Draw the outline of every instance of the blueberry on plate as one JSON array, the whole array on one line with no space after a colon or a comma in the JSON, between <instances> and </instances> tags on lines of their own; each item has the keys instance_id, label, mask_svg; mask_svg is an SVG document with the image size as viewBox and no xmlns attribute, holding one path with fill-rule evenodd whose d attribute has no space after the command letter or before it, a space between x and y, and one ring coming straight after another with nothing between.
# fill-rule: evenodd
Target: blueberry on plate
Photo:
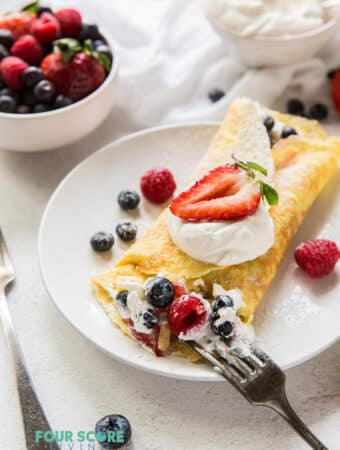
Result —
<instances>
[{"instance_id":1,"label":"blueberry on plate","mask_svg":"<svg viewBox=\"0 0 340 450\"><path fill-rule=\"evenodd\" d=\"M147 300L152 306L159 308L163 308L169 306L173 301L175 296L175 292L173 284L169 280L164 277L157 276L148 280L147 280L144 286L144 293Z\"/></svg>"},{"instance_id":2,"label":"blueberry on plate","mask_svg":"<svg viewBox=\"0 0 340 450\"><path fill-rule=\"evenodd\" d=\"M34 94L37 100L41 103L50 103L55 95L56 92L54 84L47 80L42 80L35 85L34 90Z\"/></svg>"},{"instance_id":3,"label":"blueberry on plate","mask_svg":"<svg viewBox=\"0 0 340 450\"><path fill-rule=\"evenodd\" d=\"M151 329L155 327L158 323L158 320L153 311L154 310L149 309L143 313L144 325L147 327L145 328Z\"/></svg>"},{"instance_id":4,"label":"blueberry on plate","mask_svg":"<svg viewBox=\"0 0 340 450\"><path fill-rule=\"evenodd\" d=\"M98 252L103 252L107 251L111 249L114 243L114 238L112 234L104 232L96 232L92 237L90 241L91 245L93 249L94 250Z\"/></svg>"},{"instance_id":5,"label":"blueberry on plate","mask_svg":"<svg viewBox=\"0 0 340 450\"><path fill-rule=\"evenodd\" d=\"M70 105L73 103L71 99L68 97L61 94L59 94L56 98L54 102L54 107L57 109L69 106Z\"/></svg>"},{"instance_id":6,"label":"blueberry on plate","mask_svg":"<svg viewBox=\"0 0 340 450\"><path fill-rule=\"evenodd\" d=\"M287 112L290 114L297 115L301 115L303 114L305 110L305 106L303 102L300 100L296 98L291 98L293 99L288 100L287 105Z\"/></svg>"},{"instance_id":7,"label":"blueberry on plate","mask_svg":"<svg viewBox=\"0 0 340 450\"><path fill-rule=\"evenodd\" d=\"M214 103L215 103L225 96L225 92L222 90L218 88L216 88L209 92L208 96L211 102Z\"/></svg>"},{"instance_id":8,"label":"blueberry on plate","mask_svg":"<svg viewBox=\"0 0 340 450\"><path fill-rule=\"evenodd\" d=\"M43 113L52 111L53 108L50 105L46 104L39 103L35 105L33 109L33 113Z\"/></svg>"},{"instance_id":9,"label":"blueberry on plate","mask_svg":"<svg viewBox=\"0 0 340 450\"><path fill-rule=\"evenodd\" d=\"M228 295L218 295L215 299L212 306L214 312L216 312L220 309L224 307L233 307L234 305L233 299Z\"/></svg>"},{"instance_id":10,"label":"blueberry on plate","mask_svg":"<svg viewBox=\"0 0 340 450\"><path fill-rule=\"evenodd\" d=\"M122 290L117 293L116 298L115 300L121 304L122 306L127 307L127 300L129 292L128 290Z\"/></svg>"},{"instance_id":11,"label":"blueberry on plate","mask_svg":"<svg viewBox=\"0 0 340 450\"><path fill-rule=\"evenodd\" d=\"M17 103L19 103L19 94L11 89L9 88L4 88L0 90L0 96L4 96L3 95L12 97L15 101Z\"/></svg>"},{"instance_id":12,"label":"blueberry on plate","mask_svg":"<svg viewBox=\"0 0 340 450\"><path fill-rule=\"evenodd\" d=\"M116 227L116 232L118 236L122 241L127 242L134 240L135 240L137 233L137 226L134 224L130 222L125 222L118 224Z\"/></svg>"},{"instance_id":13,"label":"blueberry on plate","mask_svg":"<svg viewBox=\"0 0 340 450\"><path fill-rule=\"evenodd\" d=\"M122 415L112 414L102 418L96 423L95 428L96 438L103 449L107 450L111 450L118 449L122 447L128 443L131 439L132 431L131 426L127 418Z\"/></svg>"},{"instance_id":14,"label":"blueberry on plate","mask_svg":"<svg viewBox=\"0 0 340 450\"><path fill-rule=\"evenodd\" d=\"M135 209L138 205L140 201L140 197L138 193L134 191L126 190L124 190L119 193L118 198L118 203L122 210L131 210Z\"/></svg>"},{"instance_id":15,"label":"blueberry on plate","mask_svg":"<svg viewBox=\"0 0 340 450\"><path fill-rule=\"evenodd\" d=\"M219 318L220 317L215 318L213 315L211 318L211 328L214 334L218 335L224 338L227 338L231 336L233 332L234 328L234 327L233 323L227 320L221 324L217 325L216 323ZM212 319L214 318L215 320Z\"/></svg>"},{"instance_id":16,"label":"blueberry on plate","mask_svg":"<svg viewBox=\"0 0 340 450\"><path fill-rule=\"evenodd\" d=\"M13 97L6 95L1 95L0 98L0 112L7 113L14 113L16 110L16 102Z\"/></svg>"},{"instance_id":17,"label":"blueberry on plate","mask_svg":"<svg viewBox=\"0 0 340 450\"><path fill-rule=\"evenodd\" d=\"M0 60L1 60L9 55L8 49L2 44L0 44Z\"/></svg>"},{"instance_id":18,"label":"blueberry on plate","mask_svg":"<svg viewBox=\"0 0 340 450\"><path fill-rule=\"evenodd\" d=\"M27 114L31 113L31 109L28 105L22 104L23 105L18 105L16 109L16 113L19 114Z\"/></svg>"},{"instance_id":19,"label":"blueberry on plate","mask_svg":"<svg viewBox=\"0 0 340 450\"><path fill-rule=\"evenodd\" d=\"M296 130L294 128L288 127L284 127L281 132L281 138L285 139L286 138L292 135L296 135L298 134Z\"/></svg>"},{"instance_id":20,"label":"blueberry on plate","mask_svg":"<svg viewBox=\"0 0 340 450\"><path fill-rule=\"evenodd\" d=\"M10 49L14 42L14 38L12 33L10 30L6 29L0 29L0 44L5 46L8 49Z\"/></svg>"},{"instance_id":21,"label":"blueberry on plate","mask_svg":"<svg viewBox=\"0 0 340 450\"><path fill-rule=\"evenodd\" d=\"M263 124L265 127L268 133L270 133L272 130L275 124L275 122L272 116L268 115L267 114L263 120Z\"/></svg>"},{"instance_id":22,"label":"blueberry on plate","mask_svg":"<svg viewBox=\"0 0 340 450\"><path fill-rule=\"evenodd\" d=\"M38 82L42 81L44 77L43 74L42 70L40 68L33 66L29 66L22 74L22 80L24 84L27 88L31 88L37 84Z\"/></svg>"},{"instance_id":23,"label":"blueberry on plate","mask_svg":"<svg viewBox=\"0 0 340 450\"><path fill-rule=\"evenodd\" d=\"M112 52L108 45L104 44L96 46L96 50L97 52L102 54L105 55L111 62L113 59L113 57Z\"/></svg>"},{"instance_id":24,"label":"blueberry on plate","mask_svg":"<svg viewBox=\"0 0 340 450\"><path fill-rule=\"evenodd\" d=\"M313 105L312 105L309 111L309 114L310 118L320 121L324 120L327 118L328 114L328 110L327 106L321 103L317 103Z\"/></svg>"}]
</instances>

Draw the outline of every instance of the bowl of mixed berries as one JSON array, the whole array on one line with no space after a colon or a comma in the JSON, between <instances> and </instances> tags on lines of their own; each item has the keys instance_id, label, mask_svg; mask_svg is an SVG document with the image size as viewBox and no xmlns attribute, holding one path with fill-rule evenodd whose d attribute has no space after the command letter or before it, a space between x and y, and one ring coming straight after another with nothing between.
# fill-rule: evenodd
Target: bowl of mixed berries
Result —
<instances>
[{"instance_id":1,"label":"bowl of mixed berries","mask_svg":"<svg viewBox=\"0 0 340 450\"><path fill-rule=\"evenodd\" d=\"M106 117L113 106L115 85L117 76L117 59L111 38L100 30L97 24L86 22L79 11L73 8L61 8L55 11L36 2L27 6L18 12L10 13L0 17L0 145L2 149L21 151L41 151L53 149L70 143L93 131Z\"/></svg>"}]
</instances>

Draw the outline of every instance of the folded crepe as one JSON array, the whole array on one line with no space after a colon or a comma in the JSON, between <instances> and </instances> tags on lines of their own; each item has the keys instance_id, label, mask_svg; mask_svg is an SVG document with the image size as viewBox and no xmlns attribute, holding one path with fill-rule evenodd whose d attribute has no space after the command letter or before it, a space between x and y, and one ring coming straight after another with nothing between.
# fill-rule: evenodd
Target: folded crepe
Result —
<instances>
[{"instance_id":1,"label":"folded crepe","mask_svg":"<svg viewBox=\"0 0 340 450\"><path fill-rule=\"evenodd\" d=\"M190 290L197 290L197 280L208 298L212 298L212 286L217 283L227 290L238 288L242 291L244 306L237 312L245 323L250 323L258 306L275 275L284 256L288 246L309 209L321 191L337 170L340 158L340 140L327 135L318 122L262 109L259 115L259 106L250 100L241 98L235 101L230 108L226 117L206 154L193 175L191 182L200 178L210 169L230 162L234 152L239 159L248 161L247 155L249 150L253 151L254 139L269 139L268 134L262 123L264 112L274 118L276 122L294 128L298 134L284 139L278 139L272 148L272 161L274 165L271 183L279 194L279 203L269 209L275 226L275 243L265 254L253 260L227 267L197 261L181 251L174 243L168 231L168 217L169 211L167 207L144 235L129 249L112 270L97 276L92 280L97 298L113 322L117 326L127 335L132 337L128 324L121 318L111 294L116 291L122 289L117 282L121 276L132 276L145 280L160 273L173 282L183 280ZM160 328L158 346L162 350L189 358L193 361L198 359L197 355L185 344L172 335L167 324L163 324Z\"/></svg>"}]
</instances>

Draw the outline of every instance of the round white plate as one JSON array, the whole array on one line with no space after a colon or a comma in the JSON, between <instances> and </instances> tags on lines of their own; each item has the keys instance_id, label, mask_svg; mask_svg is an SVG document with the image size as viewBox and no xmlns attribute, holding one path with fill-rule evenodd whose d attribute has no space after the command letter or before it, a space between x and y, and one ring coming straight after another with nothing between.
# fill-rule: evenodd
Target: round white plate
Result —
<instances>
[{"instance_id":1,"label":"round white plate","mask_svg":"<svg viewBox=\"0 0 340 450\"><path fill-rule=\"evenodd\" d=\"M132 135L115 142L85 160L66 177L56 190L49 202L42 219L39 238L39 257L42 274L50 296L66 319L81 333L103 350L126 363L161 375L199 381L211 381L221 379L211 369L203 365L195 365L177 357L157 358L135 344L113 327L93 296L89 283L91 276L111 267L127 247L117 240L111 255L98 255L91 250L89 243L91 235L98 230L114 231L115 225L123 219L132 219L138 226L138 232L140 236L159 213L161 209L143 201L138 212L130 214L122 212L117 205L117 194L124 188L139 189L139 180L144 171L154 166L164 166L172 170L180 188L206 150L217 128L217 124L196 124L153 129ZM292 367L314 356L335 342L339 338L340 297L339 270L324 279L312 280L295 266L293 250L303 239L324 236L340 241L340 191L335 179L326 189L313 207L290 248L279 272L256 315L255 330L259 344L284 368Z\"/></svg>"}]
</instances>

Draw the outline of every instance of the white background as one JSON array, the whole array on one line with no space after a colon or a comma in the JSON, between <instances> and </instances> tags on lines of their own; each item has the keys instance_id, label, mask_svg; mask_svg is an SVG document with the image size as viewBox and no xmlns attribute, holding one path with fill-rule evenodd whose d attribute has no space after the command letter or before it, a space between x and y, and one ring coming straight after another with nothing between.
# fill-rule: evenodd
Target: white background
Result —
<instances>
[{"instance_id":1,"label":"white background","mask_svg":"<svg viewBox=\"0 0 340 450\"><path fill-rule=\"evenodd\" d=\"M34 383L54 429L65 429L74 431L91 429L101 416L111 413L123 413L132 423L134 436L132 448L139 450L217 450L232 449L241 450L292 449L297 450L307 448L297 436L270 410L252 407L226 383L192 383L156 377L121 365L99 351L67 324L50 301L42 284L37 262L37 235L39 222L46 202L61 179L82 159L114 138L133 129L120 110L115 109L108 119L94 134L73 146L49 153L28 155L0 152L0 220L7 238L16 269L17 280L8 297L12 314ZM288 371L288 394L295 408L331 450L340 449L340 343L313 360L297 368ZM24 445L13 376L2 332L0 332L0 450L22 450ZM120 21L126 25L126 39L130 38L128 24L140 20L151 29L156 29L157 16L168 1L149 1L115 0L115 9L119 6L122 10ZM72 1L95 19L103 18L109 26L110 0ZM127 102L135 101L130 92L120 90L120 99L125 96Z\"/></svg>"}]
</instances>

